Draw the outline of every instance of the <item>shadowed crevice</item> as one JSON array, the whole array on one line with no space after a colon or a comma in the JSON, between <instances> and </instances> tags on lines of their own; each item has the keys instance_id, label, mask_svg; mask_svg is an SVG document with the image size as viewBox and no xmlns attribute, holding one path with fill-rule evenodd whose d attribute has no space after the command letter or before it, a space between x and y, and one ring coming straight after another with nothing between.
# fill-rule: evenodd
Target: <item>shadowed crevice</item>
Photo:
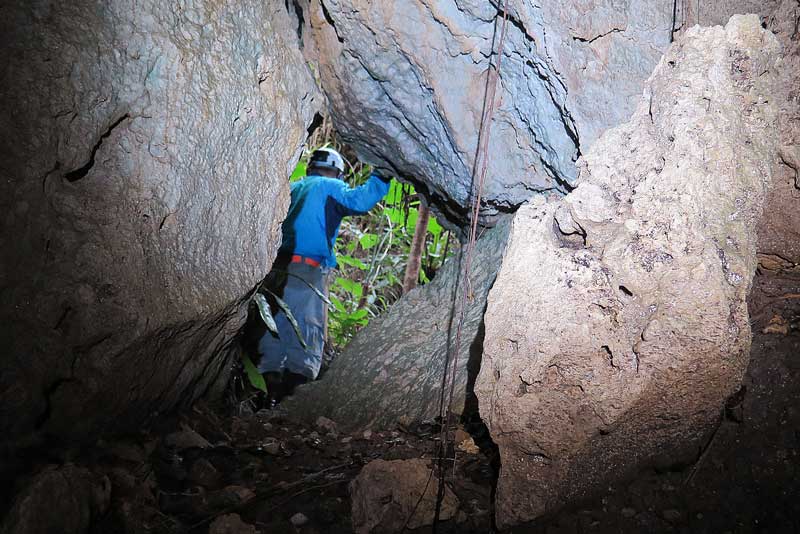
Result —
<instances>
[{"instance_id":1,"label":"shadowed crevice","mask_svg":"<svg viewBox=\"0 0 800 534\"><path fill-rule=\"evenodd\" d=\"M125 120L130 118L130 114L127 113L118 119L103 133L95 144L91 152L89 159L86 164L79 168L69 172L64 175L64 178L70 182L75 182L85 177L94 166L97 153L103 144L104 140L108 138L116 127L122 124Z\"/></svg>"}]
</instances>

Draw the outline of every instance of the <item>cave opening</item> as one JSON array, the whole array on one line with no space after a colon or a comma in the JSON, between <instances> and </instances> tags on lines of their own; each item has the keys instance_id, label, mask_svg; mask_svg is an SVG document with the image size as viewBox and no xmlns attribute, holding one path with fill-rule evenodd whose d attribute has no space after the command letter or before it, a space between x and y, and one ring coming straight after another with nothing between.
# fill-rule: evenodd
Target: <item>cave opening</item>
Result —
<instances>
[{"instance_id":1,"label":"cave opening","mask_svg":"<svg viewBox=\"0 0 800 534\"><path fill-rule=\"evenodd\" d=\"M436 213L432 213L430 200L422 182L417 181L419 192L408 178L392 177L387 191L374 207L364 213L354 213L342 218L337 229L332 250L336 265L326 269L324 285L316 295L326 303L324 355L319 378L322 378L337 354L345 350L356 334L371 322L388 313L392 305L408 292L432 282L449 258L460 255L461 244L459 238L462 233L450 223L441 224ZM296 184L312 174L310 159L317 150L332 149L342 156L346 169L339 177L351 191L364 185L377 169L359 160L357 153L340 139L330 119L317 114L308 129L308 137L302 154L288 179L290 184ZM251 303L248 320L242 334L244 350L257 367L259 357L256 340L264 334L265 322L257 305ZM275 303L271 302L270 314L278 313ZM422 315L419 319L423 323L428 319Z\"/></svg>"}]
</instances>

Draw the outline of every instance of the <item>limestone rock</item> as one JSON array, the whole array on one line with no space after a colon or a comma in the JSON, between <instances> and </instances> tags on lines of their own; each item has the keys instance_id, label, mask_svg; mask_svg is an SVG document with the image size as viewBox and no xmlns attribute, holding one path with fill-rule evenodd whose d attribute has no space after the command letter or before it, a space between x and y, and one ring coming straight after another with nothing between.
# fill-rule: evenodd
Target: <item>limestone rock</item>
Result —
<instances>
[{"instance_id":1,"label":"limestone rock","mask_svg":"<svg viewBox=\"0 0 800 534\"><path fill-rule=\"evenodd\" d=\"M349 432L370 427L389 427L401 419L408 424L432 418L439 414L439 401L448 341L448 329L454 298L461 298L462 285L455 294L456 277L461 268L458 255L447 261L431 282L407 293L383 316L374 320L358 334L334 362L323 380L298 388L294 396L283 402L291 414L311 422L321 415L336 421L339 429ZM459 353L453 409L460 413L471 390L470 376L475 377L480 361L482 334L482 319L486 304L486 297L499 268L510 225L504 222L485 233L476 243L471 272L471 297L468 301Z\"/></svg>"},{"instance_id":2,"label":"limestone rock","mask_svg":"<svg viewBox=\"0 0 800 534\"><path fill-rule=\"evenodd\" d=\"M538 517L640 467L683 458L692 458L717 420L725 399L738 388L747 363L751 335L745 301L756 265L756 229L770 182L771 163L778 148L773 133L778 118L773 98L779 44L755 16L735 16L726 27L691 28L672 45L649 80L643 98L629 123L605 133L580 163L579 187L561 202L540 201L518 210L503 263L488 300L483 362L476 386L481 414L499 448L502 465L497 488L497 524L503 528Z\"/></svg>"},{"instance_id":3,"label":"limestone rock","mask_svg":"<svg viewBox=\"0 0 800 534\"><path fill-rule=\"evenodd\" d=\"M310 29L306 34L306 53L318 63L321 82L330 101L332 116L344 139L369 160L394 169L403 176L424 181L419 188L429 192L435 208L457 222L466 219L466 208L470 203L470 187L491 53L499 47L498 5L503 3L450 0L416 0L390 3L365 0L313 0L309 10ZM671 40L674 4L656 0L594 0L581 2L509 2L510 18L503 55L501 81L490 146L492 152L485 195L484 217L515 208L539 190L568 191L576 176L574 161L586 152L601 132L630 118L646 80Z\"/></svg>"},{"instance_id":4,"label":"limestone rock","mask_svg":"<svg viewBox=\"0 0 800 534\"><path fill-rule=\"evenodd\" d=\"M780 139L780 149L773 161L773 181L759 227L759 252L791 265L800 265L800 96L797 89L800 85L800 34L797 30L800 18L800 8L795 0L718 0L714 2L698 3L683 0L676 3L676 31L699 25L725 24L733 14L758 13L766 27L775 33L784 48L780 67L777 71L779 80L772 97L780 108L778 124L776 130Z\"/></svg>"},{"instance_id":5,"label":"limestone rock","mask_svg":"<svg viewBox=\"0 0 800 534\"><path fill-rule=\"evenodd\" d=\"M409 530L432 524L434 516L438 486L436 477L430 478L431 471L426 460L418 459L386 461L378 459L367 464L349 486L352 503L352 519L354 531L358 534L389 534L401 532L406 525ZM445 521L455 516L458 509L458 499L447 486L439 517Z\"/></svg>"},{"instance_id":6,"label":"limestone rock","mask_svg":"<svg viewBox=\"0 0 800 534\"><path fill-rule=\"evenodd\" d=\"M759 228L759 252L795 265L800 265L800 33L797 28L800 23L800 8L795 0L783 0L767 20L769 29L775 33L784 47L779 74L779 85L774 96L780 108L778 134L780 138L780 148L773 169L773 181Z\"/></svg>"},{"instance_id":7,"label":"limestone rock","mask_svg":"<svg viewBox=\"0 0 800 534\"><path fill-rule=\"evenodd\" d=\"M51 466L35 476L25 489L18 495L0 528L1 534L34 534L56 532L67 534L82 534L88 531L92 521L102 515L108 507L111 490L109 479L103 477L99 477L84 468L69 464L59 467Z\"/></svg>"},{"instance_id":8,"label":"limestone rock","mask_svg":"<svg viewBox=\"0 0 800 534\"><path fill-rule=\"evenodd\" d=\"M139 2L77 0L73 2L10 2L0 18L0 53L3 84L0 102L0 294L0 344L4 348L0 374L0 428L5 437L38 430L76 438L140 421L224 386L230 363L221 350L242 323L246 311L240 301L269 269L280 239L280 222L288 205L288 177L321 100L282 2L199 1L179 4L150 0Z\"/></svg>"},{"instance_id":9,"label":"limestone rock","mask_svg":"<svg viewBox=\"0 0 800 534\"><path fill-rule=\"evenodd\" d=\"M308 517L303 514L299 512L295 514L290 518L290 523L295 527L301 527L307 524L309 521Z\"/></svg>"},{"instance_id":10,"label":"limestone rock","mask_svg":"<svg viewBox=\"0 0 800 534\"><path fill-rule=\"evenodd\" d=\"M322 431L326 431L334 434L338 432L337 426L335 422L323 416L319 416L315 422L315 426Z\"/></svg>"},{"instance_id":11,"label":"limestone rock","mask_svg":"<svg viewBox=\"0 0 800 534\"><path fill-rule=\"evenodd\" d=\"M696 25L704 26L725 25L734 14L758 14L763 18L771 16L781 2L789 3L785 0L715 0L714 2L698 3L687 0L679 0L676 4L676 31L684 30Z\"/></svg>"}]
</instances>

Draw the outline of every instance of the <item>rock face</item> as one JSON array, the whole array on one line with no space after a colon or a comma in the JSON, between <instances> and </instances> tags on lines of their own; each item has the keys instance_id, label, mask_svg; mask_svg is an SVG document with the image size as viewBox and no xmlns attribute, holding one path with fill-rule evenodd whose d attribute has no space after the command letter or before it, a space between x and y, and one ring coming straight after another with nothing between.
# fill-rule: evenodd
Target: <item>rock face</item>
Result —
<instances>
[{"instance_id":1,"label":"rock face","mask_svg":"<svg viewBox=\"0 0 800 534\"><path fill-rule=\"evenodd\" d=\"M195 397L224 382L229 361L219 352L242 321L244 311L239 302L269 268L280 238L279 225L288 204L287 177L321 99L300 54L297 37L281 2L199 1L181 5L148 0L136 3L81 1L64 3L14 2L4 7L0 23L2 75L0 106L0 204L2 215L0 278L0 342L4 353L0 375L0 426L5 436L41 430L71 436L137 421Z\"/></svg>"},{"instance_id":2,"label":"rock face","mask_svg":"<svg viewBox=\"0 0 800 534\"><path fill-rule=\"evenodd\" d=\"M772 184L759 228L759 240L758 249L765 259L765 265L791 267L800 263L800 90L800 33L797 29L800 22L800 7L795 0L722 0L708 3L699 3L681 0L676 3L676 28L681 29L697 24L704 26L723 24L734 14L758 13L767 28L774 32L783 46L782 64L778 71L779 82L773 97L780 109L777 132L780 137L780 150L774 161Z\"/></svg>"},{"instance_id":3,"label":"rock face","mask_svg":"<svg viewBox=\"0 0 800 534\"><path fill-rule=\"evenodd\" d=\"M456 278L462 267L457 254L449 260L429 284L416 288L405 295L383 316L374 320L356 336L334 363L321 381L297 389L295 396L284 402L293 416L302 417L311 422L320 414L337 421L340 429L352 430L370 427L392 427L401 417L416 422L439 415L442 376L447 355L448 339L455 344L455 322L449 336L448 327L455 298L460 299L462 286L455 288ZM483 318L487 296L499 268L510 225L502 221L477 241L471 271L472 298L467 305L458 360L453 409L460 412L480 366Z\"/></svg>"},{"instance_id":4,"label":"rock face","mask_svg":"<svg viewBox=\"0 0 800 534\"><path fill-rule=\"evenodd\" d=\"M437 494L437 477L431 478L431 470L426 460L419 459L387 461L378 459L366 465L350 485L353 527L356 534L384 533L389 534L412 530L433 523ZM453 491L446 487L440 515L441 519L445 521L452 518L458 509L458 500Z\"/></svg>"},{"instance_id":5,"label":"rock face","mask_svg":"<svg viewBox=\"0 0 800 534\"><path fill-rule=\"evenodd\" d=\"M779 122L780 150L773 169L773 182L759 229L759 252L773 257L786 266L800 265L800 30L800 6L795 0L784 0L767 19L769 29L776 34L784 47L784 51L779 76L779 87L775 96L780 108Z\"/></svg>"},{"instance_id":6,"label":"rock face","mask_svg":"<svg viewBox=\"0 0 800 534\"><path fill-rule=\"evenodd\" d=\"M437 209L456 222L463 221L470 198L470 187L491 54L499 45L498 2L447 0L418 0L389 3L360 0L312 0L309 12L310 29L306 34L306 52L319 63L321 82L330 100L332 116L343 138L369 160L394 168L401 176L421 177L420 188L429 192ZM483 215L511 210L540 190L568 190L576 177L575 162L607 127L619 125L631 116L644 83L672 39L673 3L653 0L594 1L588 2L509 3L510 15L490 147L491 157Z\"/></svg>"},{"instance_id":7,"label":"rock face","mask_svg":"<svg viewBox=\"0 0 800 534\"><path fill-rule=\"evenodd\" d=\"M476 386L482 416L500 450L502 464L497 491L497 523L502 528L537 517L633 469L696 454L729 395L737 389L746 366L751 335L745 301L756 265L756 227L770 182L771 162L776 152L776 108L774 99L779 44L772 34L761 29L757 16L736 17L724 28L690 28L667 52L648 82L643 98L629 123L606 132L580 162L580 186L562 201L528 205L517 213L502 266L488 300L483 362Z\"/></svg>"},{"instance_id":8,"label":"rock face","mask_svg":"<svg viewBox=\"0 0 800 534\"><path fill-rule=\"evenodd\" d=\"M86 469L69 464L61 467L50 467L39 473L17 497L0 528L1 534L34 534L56 532L67 534L82 534L88 531L92 521L101 516L108 507L111 495L111 484L107 478L96 476Z\"/></svg>"}]
</instances>

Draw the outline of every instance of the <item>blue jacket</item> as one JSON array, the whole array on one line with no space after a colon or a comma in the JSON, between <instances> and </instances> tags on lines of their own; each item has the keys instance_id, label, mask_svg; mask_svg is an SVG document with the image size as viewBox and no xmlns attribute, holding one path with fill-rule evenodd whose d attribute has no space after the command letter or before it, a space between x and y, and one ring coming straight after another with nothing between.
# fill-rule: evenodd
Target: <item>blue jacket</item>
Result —
<instances>
[{"instance_id":1,"label":"blue jacket","mask_svg":"<svg viewBox=\"0 0 800 534\"><path fill-rule=\"evenodd\" d=\"M310 175L291 185L291 203L287 217L282 226L283 239L280 251L285 254L296 254L313 258L326 267L335 267L337 263L333 250L342 218L351 215L365 214L385 196L389 189L389 185L374 174L362 185L352 189L342 180L314 175Z\"/></svg>"}]
</instances>

